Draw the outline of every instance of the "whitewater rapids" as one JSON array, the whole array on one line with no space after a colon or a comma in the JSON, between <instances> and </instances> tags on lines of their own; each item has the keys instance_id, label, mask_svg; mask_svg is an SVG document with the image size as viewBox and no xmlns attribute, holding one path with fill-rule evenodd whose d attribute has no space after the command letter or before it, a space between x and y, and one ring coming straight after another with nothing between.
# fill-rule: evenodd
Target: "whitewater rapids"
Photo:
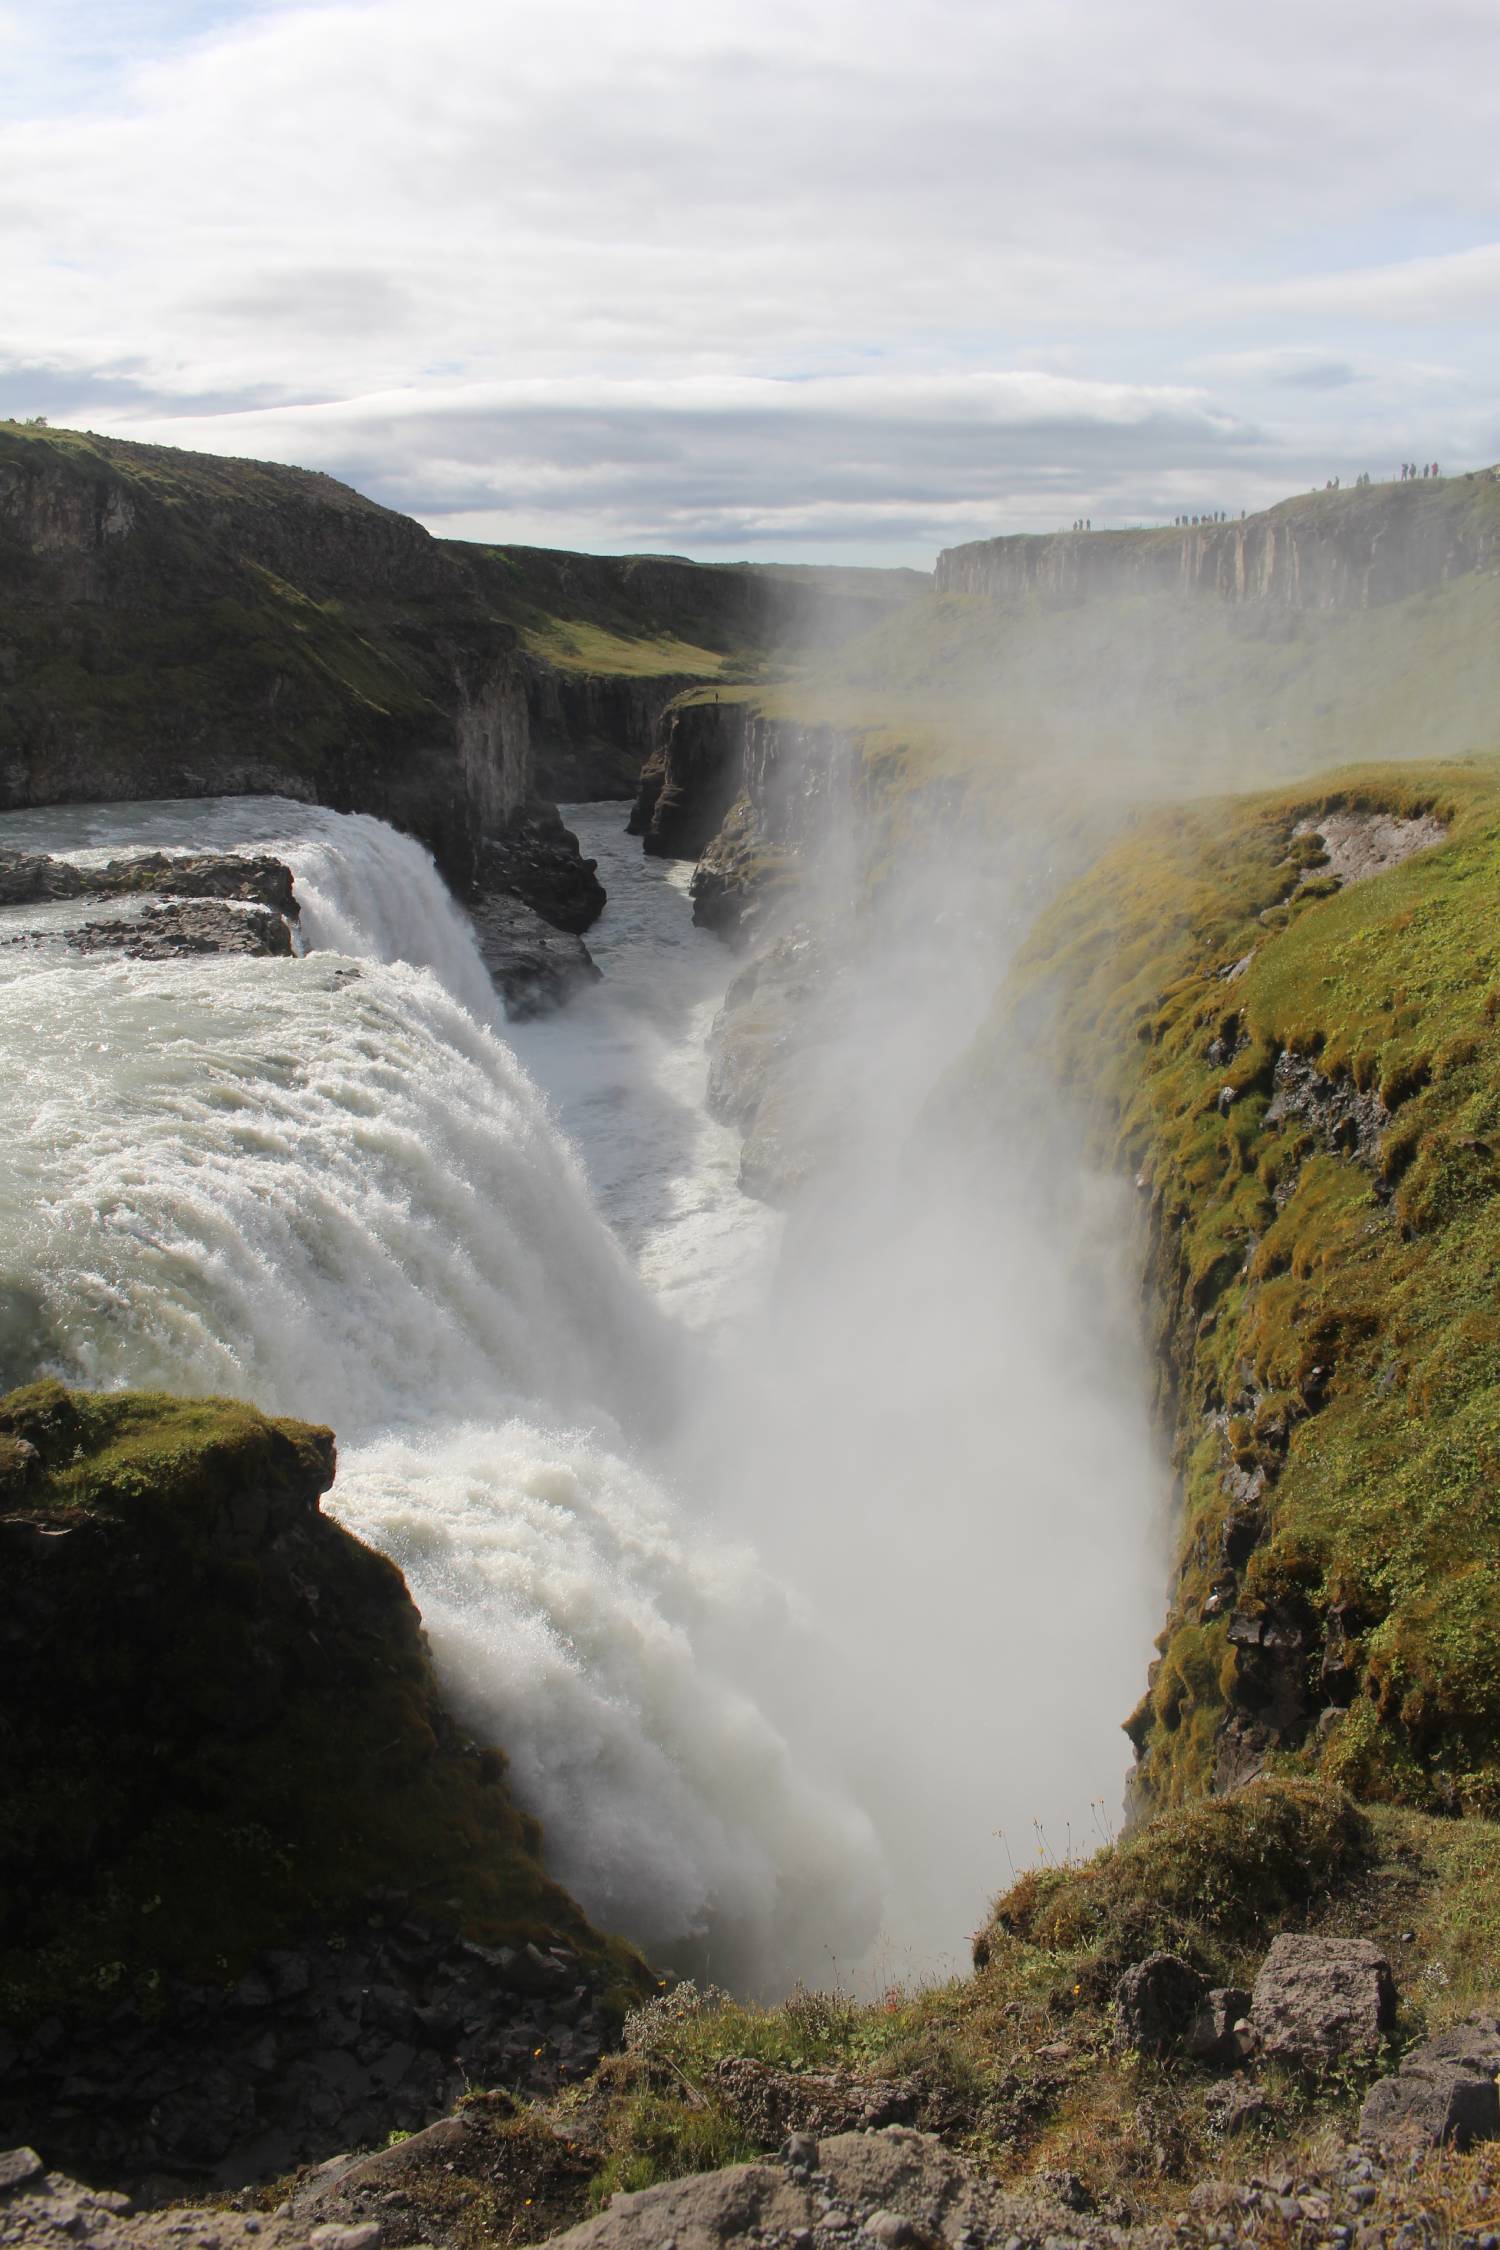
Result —
<instances>
[{"instance_id":1,"label":"whitewater rapids","mask_svg":"<svg viewBox=\"0 0 1500 2250\"><path fill-rule=\"evenodd\" d=\"M51 1370L76 1383L228 1392L336 1427L341 1463L329 1510L401 1563L423 1615L448 1694L471 1725L509 1750L519 1795L544 1820L551 1868L597 1919L664 1957L751 1988L779 1986L864 1950L881 1917L881 1862L869 1820L823 1773L807 1769L758 1703L744 1651L772 1669L802 1633L790 1605L748 1551L718 1536L650 1464L693 1354L773 1248L775 1224L734 1195L731 1150L681 1077L683 1057L721 992L730 964L698 935L677 968L659 963L635 1001L528 1031L527 1052L553 1084L550 1104L518 1054L465 924L423 849L377 822L272 799L53 810L0 817L0 844L88 861L139 849L267 850L291 865L301 906L300 958L131 961L70 954L56 909L0 916L0 939L34 928L45 942L0 944L0 1049L14 1059L0 1092L0 1388ZM616 1230L603 1222L568 1134L593 1151ZM622 1086L652 1084L654 1109L621 1103ZM633 961L644 933L616 914Z\"/></svg>"}]
</instances>

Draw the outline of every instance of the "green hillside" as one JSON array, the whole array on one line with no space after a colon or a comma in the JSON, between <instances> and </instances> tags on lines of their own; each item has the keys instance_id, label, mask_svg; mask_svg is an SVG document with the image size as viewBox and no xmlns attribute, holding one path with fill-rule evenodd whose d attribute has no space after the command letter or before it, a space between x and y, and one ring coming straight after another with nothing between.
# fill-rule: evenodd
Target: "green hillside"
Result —
<instances>
[{"instance_id":1,"label":"green hillside","mask_svg":"<svg viewBox=\"0 0 1500 2250\"><path fill-rule=\"evenodd\" d=\"M1233 1781L1250 1761L1319 1774L1363 1797L1443 1811L1500 1811L1500 1320L1494 1287L1500 1248L1500 763L1479 759L1459 766L1361 768L1294 789L1145 816L1039 922L989 1038L990 1068L1001 1069L1023 1022L1090 1122L1098 1154L1139 1186L1165 1404L1181 1487L1171 1611L1149 1694L1131 1722L1149 1798L1170 1803ZM1446 839L1389 871L1341 889L1319 871L1318 822L1358 813L1442 822Z\"/></svg>"}]
</instances>

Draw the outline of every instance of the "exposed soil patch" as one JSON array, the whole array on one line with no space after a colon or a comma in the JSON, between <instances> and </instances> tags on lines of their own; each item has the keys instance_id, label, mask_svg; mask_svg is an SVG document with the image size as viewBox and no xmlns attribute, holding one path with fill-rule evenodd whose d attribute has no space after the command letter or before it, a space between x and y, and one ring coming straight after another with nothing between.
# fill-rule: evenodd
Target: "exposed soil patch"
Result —
<instances>
[{"instance_id":1,"label":"exposed soil patch","mask_svg":"<svg viewBox=\"0 0 1500 2250\"><path fill-rule=\"evenodd\" d=\"M1383 812L1333 812L1316 819L1304 819L1293 830L1295 836L1315 835L1321 838L1327 855L1324 865L1306 872L1303 881L1332 878L1345 887L1383 873L1417 853L1443 842L1448 834L1448 825L1431 813L1405 819Z\"/></svg>"}]
</instances>

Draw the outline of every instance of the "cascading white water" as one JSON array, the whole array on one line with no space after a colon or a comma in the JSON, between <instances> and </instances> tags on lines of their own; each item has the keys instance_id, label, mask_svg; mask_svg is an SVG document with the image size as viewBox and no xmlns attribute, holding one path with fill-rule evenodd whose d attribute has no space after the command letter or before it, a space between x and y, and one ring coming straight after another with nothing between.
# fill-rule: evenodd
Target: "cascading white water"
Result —
<instances>
[{"instance_id":1,"label":"cascading white water","mask_svg":"<svg viewBox=\"0 0 1500 2250\"><path fill-rule=\"evenodd\" d=\"M859 1952L878 1920L878 1860L868 1822L821 1778L806 1774L741 1683L747 1626L766 1660L797 1631L784 1603L749 1556L713 1538L638 1464L652 1424L666 1416L685 1355L592 1206L576 1160L506 1038L472 941L424 852L374 821L266 800L55 811L0 818L0 844L80 858L137 849L266 848L294 867L306 958L138 963L74 955L58 942L0 947L0 1050L29 1062L0 1085L0 1382L52 1368L77 1381L239 1392L268 1408L332 1421L342 1448L332 1510L405 1567L450 1690L477 1729L506 1743L523 1793L545 1821L555 1870L599 1918L656 1948L689 1952L746 1983L774 1982Z\"/></svg>"},{"instance_id":2,"label":"cascading white water","mask_svg":"<svg viewBox=\"0 0 1500 2250\"><path fill-rule=\"evenodd\" d=\"M781 1222L737 1192L738 1139L706 1116L704 1035L734 964L686 915L686 871L641 858L612 807L574 810L612 895L591 940L607 980L550 1022L505 1026L468 931L423 851L375 821L267 800L40 812L0 819L0 843L105 858L126 849L263 848L292 864L302 905L303 958L135 963L69 953L60 934L80 905L0 916L0 1048L28 1064L0 1084L0 1383L51 1365L78 1379L229 1391L335 1423L342 1453L331 1509L404 1566L450 1695L478 1733L505 1743L559 1875L603 1922L743 1988L948 1969L1006 1865L996 1832L1045 1828L1051 1852L1109 1822L1126 1762L1116 1722L1137 1691L1157 1576L1147 1533L1158 1487L1122 1275L1115 1191L1088 1178L1052 1093L1011 1086L1005 1135L986 1125L948 1145L921 1120L932 1090L967 1048L1029 897L1028 837L909 853L888 912L833 917L861 938L856 972L831 988L802 1066L815 1113L838 1132L839 1160L803 1199L787 1257L774 1260ZM5 945L18 924L49 942Z\"/></svg>"}]
</instances>

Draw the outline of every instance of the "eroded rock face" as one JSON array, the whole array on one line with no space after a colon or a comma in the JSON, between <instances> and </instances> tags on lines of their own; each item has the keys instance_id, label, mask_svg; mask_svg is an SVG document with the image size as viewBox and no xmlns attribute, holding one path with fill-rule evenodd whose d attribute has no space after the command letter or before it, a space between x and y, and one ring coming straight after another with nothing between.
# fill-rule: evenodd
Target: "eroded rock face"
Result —
<instances>
[{"instance_id":1,"label":"eroded rock face","mask_svg":"<svg viewBox=\"0 0 1500 2250\"><path fill-rule=\"evenodd\" d=\"M1030 596L1062 601L1146 593L1191 594L1285 609L1360 609L1378 607L1466 573L1493 567L1497 545L1489 511L1468 505L1479 489L1467 478L1385 485L1294 499L1240 521L1153 530L1010 536L968 543L938 555L936 592L1014 601Z\"/></svg>"},{"instance_id":2,"label":"eroded rock face","mask_svg":"<svg viewBox=\"0 0 1500 2250\"><path fill-rule=\"evenodd\" d=\"M512 1020L521 1021L551 1012L601 977L598 969L581 937L553 926L520 898L494 891L472 898L467 907L482 958Z\"/></svg>"},{"instance_id":3,"label":"eroded rock face","mask_svg":"<svg viewBox=\"0 0 1500 2250\"><path fill-rule=\"evenodd\" d=\"M667 711L661 723L660 738L643 767L627 833L641 836L648 855L697 859L719 831L730 808L744 787L747 710L742 702L720 702L716 697Z\"/></svg>"},{"instance_id":4,"label":"eroded rock face","mask_svg":"<svg viewBox=\"0 0 1500 2250\"><path fill-rule=\"evenodd\" d=\"M1347 2057L1369 2057L1378 2053L1395 2020L1395 1992L1389 1961L1377 1946L1367 1940L1284 1933L1275 1939L1254 1983L1250 2020L1262 2056L1306 2068L1325 2068Z\"/></svg>"}]
</instances>

